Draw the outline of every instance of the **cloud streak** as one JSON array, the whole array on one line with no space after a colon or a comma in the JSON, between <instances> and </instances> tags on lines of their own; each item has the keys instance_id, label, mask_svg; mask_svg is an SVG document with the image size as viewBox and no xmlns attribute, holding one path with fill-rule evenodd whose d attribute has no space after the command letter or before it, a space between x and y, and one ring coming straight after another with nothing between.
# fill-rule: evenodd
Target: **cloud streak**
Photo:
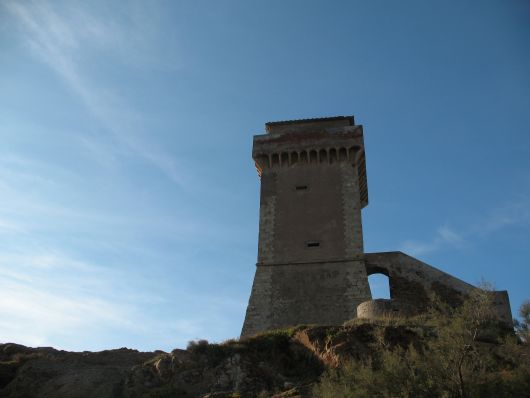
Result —
<instances>
[{"instance_id":1,"label":"cloud streak","mask_svg":"<svg viewBox=\"0 0 530 398\"><path fill-rule=\"evenodd\" d=\"M107 287L102 276L108 276L107 270L72 258L56 251L48 252L42 251L34 254L5 254L0 257L0 289L2 296L0 303L0 342L12 341L30 345L50 345L56 343L59 335L85 335L103 323L115 327L133 327L132 323L126 318L127 308L117 297L102 297L100 290Z\"/></svg>"},{"instance_id":2,"label":"cloud streak","mask_svg":"<svg viewBox=\"0 0 530 398\"><path fill-rule=\"evenodd\" d=\"M403 243L401 250L414 256L418 256L430 253L446 247L462 247L465 243L464 238L457 232L448 226L445 225L439 228L433 238L428 241L422 241L408 240Z\"/></svg>"},{"instance_id":3,"label":"cloud streak","mask_svg":"<svg viewBox=\"0 0 530 398\"><path fill-rule=\"evenodd\" d=\"M401 246L401 250L410 254L418 256L431 253L442 249L451 248L462 248L474 239L488 236L506 228L518 226L530 226L530 196L522 196L515 200L509 201L493 211L482 220L467 228L459 232L445 225L439 228L433 238L429 240L407 240Z\"/></svg>"},{"instance_id":4,"label":"cloud streak","mask_svg":"<svg viewBox=\"0 0 530 398\"><path fill-rule=\"evenodd\" d=\"M483 236L494 233L501 229L513 226L526 226L530 225L530 196L521 195L521 196L514 200L509 201L494 211L481 222L476 224L472 229L473 233Z\"/></svg>"},{"instance_id":5,"label":"cloud streak","mask_svg":"<svg viewBox=\"0 0 530 398\"><path fill-rule=\"evenodd\" d=\"M209 297L191 298L190 292L180 291L181 296L173 294L170 301L167 292L161 294L155 286L146 286L145 281L138 290L138 281L131 280L126 270L110 269L77 259L65 253L43 250L31 255L20 253L0 256L0 289L2 296L0 303L0 342L14 342L32 346L54 346L61 349L79 349L82 341L82 349L96 350L110 348L116 344L141 338L144 349L169 349L186 344L188 340L207 335L214 322L220 329L223 321L214 315L234 308L241 312L241 303L227 302ZM178 318L159 316L158 310L170 311L175 309L173 300L193 302L192 306L201 306L201 315L194 312L178 314ZM155 304L158 311L148 310Z\"/></svg>"},{"instance_id":6,"label":"cloud streak","mask_svg":"<svg viewBox=\"0 0 530 398\"><path fill-rule=\"evenodd\" d=\"M111 22L103 23L85 9L79 8L64 16L55 11L51 3L41 2L23 2L9 1L3 4L18 21L23 30L26 42L37 57L48 65L65 83L98 122L112 137L116 142L116 147L121 146L161 171L172 181L182 187L186 185L187 179L182 171L183 167L176 159L148 139L140 130L141 118L126 103L112 87L99 85L84 72L83 64L89 49L114 50L123 55L131 45L125 43L133 42L142 33L124 32ZM94 137L83 137L83 141L93 152L100 155L109 150L107 146L94 142ZM102 156L106 164L111 156L107 154Z\"/></svg>"},{"instance_id":7,"label":"cloud streak","mask_svg":"<svg viewBox=\"0 0 530 398\"><path fill-rule=\"evenodd\" d=\"M187 268L196 261L193 247L207 240L220 239L235 239L241 233L227 233L226 228L209 224L209 220L196 220L193 215L177 214L172 220L163 212L137 213L96 204L97 198L91 194L88 202L77 199L92 193L84 175L18 154L0 155L0 289L3 298L0 303L0 342L10 341L28 345L49 345L64 349L103 349L125 344L144 349L168 349L185 345L188 340L208 336L214 329L218 334L231 327L223 316L228 312L243 313L243 304L220 299L215 292L198 292L191 288L185 274L175 277L176 270ZM188 251L161 251L157 241L170 241L173 247L185 246ZM129 191L118 197L118 204L127 198ZM81 192L69 193L80 188Z\"/></svg>"}]
</instances>

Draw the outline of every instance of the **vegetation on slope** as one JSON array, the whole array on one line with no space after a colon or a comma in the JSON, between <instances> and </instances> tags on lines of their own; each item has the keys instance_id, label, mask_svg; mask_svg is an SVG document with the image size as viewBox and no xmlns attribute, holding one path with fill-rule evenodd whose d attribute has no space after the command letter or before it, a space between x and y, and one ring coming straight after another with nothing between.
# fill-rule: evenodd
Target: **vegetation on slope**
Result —
<instances>
[{"instance_id":1,"label":"vegetation on slope","mask_svg":"<svg viewBox=\"0 0 530 398\"><path fill-rule=\"evenodd\" d=\"M435 300L431 312L421 317L405 320L387 318L387 324L404 324L419 336L418 344L394 344L383 336L377 336L371 355L360 359L348 358L339 367L327 369L314 389L314 396L323 398L362 397L521 397L530 396L530 347L528 343L530 318L530 301L522 305L520 313L522 320L516 322L516 335L504 325L498 323L492 310L492 300L488 291L476 291L459 309L452 309Z\"/></svg>"}]
</instances>

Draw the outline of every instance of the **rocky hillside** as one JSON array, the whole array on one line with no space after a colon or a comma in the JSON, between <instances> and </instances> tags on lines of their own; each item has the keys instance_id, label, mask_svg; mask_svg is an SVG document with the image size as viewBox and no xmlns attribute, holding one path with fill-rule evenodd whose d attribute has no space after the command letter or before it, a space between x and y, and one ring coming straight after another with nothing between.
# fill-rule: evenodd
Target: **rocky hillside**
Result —
<instances>
[{"instance_id":1,"label":"rocky hillside","mask_svg":"<svg viewBox=\"0 0 530 398\"><path fill-rule=\"evenodd\" d=\"M216 344L200 341L191 343L186 350L177 349L169 353L160 351L149 353L124 348L99 352L68 352L47 348L30 348L15 344L0 344L0 397L23 398L121 398L158 397L240 398L249 397L299 398L402 397L523 397L530 391L530 351L527 327L520 328L520 339L510 329L498 329L499 323L478 321L476 305L468 305L468 310L448 316L435 316L430 318L402 319L354 320L341 327L305 326L270 332L248 338Z\"/></svg>"},{"instance_id":2,"label":"rocky hillside","mask_svg":"<svg viewBox=\"0 0 530 398\"><path fill-rule=\"evenodd\" d=\"M99 352L71 352L59 351L52 348L30 348L15 344L0 344L0 397L37 397L41 398L94 397L103 398L172 397L308 397L313 386L325 368L337 366L346 357L364 357L370 354L371 347L381 335L391 344L408 345L419 341L417 333L405 326L384 326L365 323L351 326L337 327L304 327L267 333L239 341L228 341L221 344L209 344L205 341L199 341L189 345L188 350L175 350L170 353L158 352L147 353L124 348Z\"/></svg>"}]
</instances>

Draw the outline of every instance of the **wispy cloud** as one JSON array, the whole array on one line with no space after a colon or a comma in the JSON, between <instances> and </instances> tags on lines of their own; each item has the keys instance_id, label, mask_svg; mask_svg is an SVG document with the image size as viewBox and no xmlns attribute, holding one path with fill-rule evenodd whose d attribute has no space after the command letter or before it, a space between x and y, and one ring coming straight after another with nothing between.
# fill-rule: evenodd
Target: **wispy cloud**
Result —
<instances>
[{"instance_id":1,"label":"wispy cloud","mask_svg":"<svg viewBox=\"0 0 530 398\"><path fill-rule=\"evenodd\" d=\"M9 17L13 29L5 29L46 70L54 74L86 112L82 126L61 120L57 123L37 125L32 117L2 118L1 134L10 144L0 151L0 291L4 299L0 300L0 342L10 341L31 345L51 345L66 349L99 349L125 344L144 349L183 346L189 339L219 335L234 328L226 313L241 315L247 302L224 299L194 275L200 261L211 262L216 241L229 242L232 264L242 233L237 225L221 225L211 218L220 210L214 205L198 211L197 197L207 202L207 195L219 198L227 192L214 192L216 184L203 184L182 160L175 158L158 139L164 134L149 129L150 115L137 112L135 102L124 95L132 76L148 76L159 67L156 57L166 52L152 49L158 22L149 18L151 6L141 1L118 6L120 13L114 13L105 5L92 6L82 2L13 1L0 2L0 11ZM168 178L165 184L152 178L153 170ZM188 191L186 196L174 189L175 185ZM150 191L151 186L160 189L158 197ZM134 73L143 68L150 73Z\"/></svg>"},{"instance_id":2,"label":"wispy cloud","mask_svg":"<svg viewBox=\"0 0 530 398\"><path fill-rule=\"evenodd\" d=\"M480 222L473 226L472 232L479 235L488 235L507 227L516 226L530 225L530 195L522 195L515 199L508 201L503 205L493 211Z\"/></svg>"},{"instance_id":3,"label":"wispy cloud","mask_svg":"<svg viewBox=\"0 0 530 398\"><path fill-rule=\"evenodd\" d=\"M18 232L20 231L20 227L15 223L11 221L4 219L0 219L0 233L1 235L2 231L7 232Z\"/></svg>"},{"instance_id":4,"label":"wispy cloud","mask_svg":"<svg viewBox=\"0 0 530 398\"><path fill-rule=\"evenodd\" d=\"M465 227L458 231L445 225L439 228L430 240L407 240L401 246L401 250L412 255L421 255L431 253L441 249L454 248L460 248L470 243L475 239L493 234L503 229L516 226L530 226L530 196L523 195L516 199L509 201L495 209L482 219L469 226Z\"/></svg>"},{"instance_id":5,"label":"wispy cloud","mask_svg":"<svg viewBox=\"0 0 530 398\"><path fill-rule=\"evenodd\" d=\"M72 258L56 251L30 254L4 254L0 256L0 289L2 296L0 303L0 341L13 341L31 345L43 345L56 343L57 335L83 334L103 323L116 327L132 327L130 320L126 316L127 312L123 303L115 298L96 293L105 286L102 277L109 273L102 268Z\"/></svg>"},{"instance_id":6,"label":"wispy cloud","mask_svg":"<svg viewBox=\"0 0 530 398\"><path fill-rule=\"evenodd\" d=\"M82 349L98 349L111 348L114 340L119 344L140 337L144 349L172 348L185 345L188 340L207 335L212 322L221 322L212 315L217 313L220 305L224 311L233 303L220 303L209 296L209 303L203 298L197 298L203 307L203 315L182 313L166 318L147 309L155 304L159 310L174 309L173 303L144 282L142 289L138 290L138 281L132 283L126 272L96 265L57 251L43 251L30 255L22 253L0 256L0 289L2 296L0 303L0 342L15 342L32 346L50 345L63 349L79 349L82 341ZM109 334L121 336L115 340ZM177 295L172 299L185 300ZM189 291L185 299L190 300ZM152 343L145 344L148 338Z\"/></svg>"},{"instance_id":7,"label":"wispy cloud","mask_svg":"<svg viewBox=\"0 0 530 398\"><path fill-rule=\"evenodd\" d=\"M120 188L111 193L115 196L109 206L109 190L99 192L100 181L89 181L90 177L52 164L18 155L6 153L0 157L0 254L15 253L19 247L24 250L40 250L40 243L56 244L60 247L68 246L68 240L73 234L77 243L81 242L102 248L117 248L130 253L142 252L144 256L149 256L151 252L158 252L145 242L141 242L141 238L151 239L155 236L165 241L170 240L176 245L194 246L207 239L234 242L240 231L234 225L219 225L211 222L211 218L201 213L192 213L184 202L176 209L171 209L171 216L168 218L168 210L145 206L139 212L135 207L133 213L124 205L134 193Z\"/></svg>"},{"instance_id":8,"label":"wispy cloud","mask_svg":"<svg viewBox=\"0 0 530 398\"><path fill-rule=\"evenodd\" d=\"M90 78L84 65L89 51L95 51L94 58L100 51L117 51L123 58L129 53L138 54L138 37L142 36L143 31L136 31L143 26L151 26L151 24L133 25L134 30L128 30L111 19L102 20L91 13L78 2L76 9L64 8L59 13L53 3L8 1L3 4L18 21L27 44L38 58L49 66L63 81L84 105L101 126L109 133L116 142L115 148L124 147L130 152L162 171L165 175L180 186L184 186L187 181L182 164L152 141L139 127L142 121L138 113L132 110L114 87L102 84ZM112 155L106 154L110 146L100 143L92 137L85 136L82 140L93 153L100 156L107 164Z\"/></svg>"},{"instance_id":9,"label":"wispy cloud","mask_svg":"<svg viewBox=\"0 0 530 398\"><path fill-rule=\"evenodd\" d=\"M226 233L226 227L210 225L209 220L193 219L193 214L170 220L164 212L133 213L94 206L94 196L81 202L68 193L79 176L70 171L16 154L11 154L0 158L0 293L0 342L11 341L28 345L50 345L65 349L102 349L125 344L146 349L182 347L189 340L228 330L232 327L222 315L228 312L243 313L243 304L220 299L215 293L198 292L190 286L185 273L174 278L175 271L181 264L187 268L195 261L192 246L206 239L235 239L240 233ZM189 251L160 251L157 240L171 241L173 246L184 245ZM163 278L173 277L171 285ZM70 200L61 200L60 196L69 196ZM78 196L87 195L83 190Z\"/></svg>"},{"instance_id":10,"label":"wispy cloud","mask_svg":"<svg viewBox=\"0 0 530 398\"><path fill-rule=\"evenodd\" d=\"M0 168L0 217L0 289L3 298L0 302L0 342L11 341L28 345L50 345L65 349L101 349L126 344L144 349L169 349L184 345L189 340L224 332L232 327L224 317L227 312L243 314L245 304L220 298L213 292L197 291L198 286L190 286L186 274L175 277L175 271L181 264L187 267L194 263L193 252L172 251L160 253L159 246L150 244L154 237L171 240L176 245L185 242L188 249L197 241L203 242L206 235L214 239L228 239L239 234L229 234L215 226L207 226L193 220L183 219L178 223L137 214L127 217L128 213L113 214L77 206L64 206L41 195L51 185L51 193L69 190L61 180L41 178L38 171L30 172L34 166L46 175L54 175L39 164L19 157L6 160ZM35 192L28 192L25 186L32 186ZM171 277L173 281L170 285L164 278ZM77 240L72 244L71 236Z\"/></svg>"},{"instance_id":11,"label":"wispy cloud","mask_svg":"<svg viewBox=\"0 0 530 398\"><path fill-rule=\"evenodd\" d=\"M448 226L446 225L439 228L434 236L431 240L425 241L408 240L403 243L401 250L412 255L417 256L433 252L446 247L461 247L465 242L464 238L457 232Z\"/></svg>"}]
</instances>

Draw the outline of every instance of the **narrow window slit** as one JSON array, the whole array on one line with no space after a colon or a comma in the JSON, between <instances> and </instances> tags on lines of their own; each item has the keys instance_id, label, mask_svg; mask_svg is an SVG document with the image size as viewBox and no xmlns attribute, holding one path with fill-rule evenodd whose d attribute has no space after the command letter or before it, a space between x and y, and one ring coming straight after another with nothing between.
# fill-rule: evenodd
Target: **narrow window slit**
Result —
<instances>
[{"instance_id":1,"label":"narrow window slit","mask_svg":"<svg viewBox=\"0 0 530 398\"><path fill-rule=\"evenodd\" d=\"M308 189L308 186L306 185L298 185L300 186L296 186L295 189L298 191L303 191Z\"/></svg>"},{"instance_id":2,"label":"narrow window slit","mask_svg":"<svg viewBox=\"0 0 530 398\"><path fill-rule=\"evenodd\" d=\"M318 247L320 246L320 242L314 241L309 241L311 242L306 242L306 246L309 247Z\"/></svg>"}]
</instances>

